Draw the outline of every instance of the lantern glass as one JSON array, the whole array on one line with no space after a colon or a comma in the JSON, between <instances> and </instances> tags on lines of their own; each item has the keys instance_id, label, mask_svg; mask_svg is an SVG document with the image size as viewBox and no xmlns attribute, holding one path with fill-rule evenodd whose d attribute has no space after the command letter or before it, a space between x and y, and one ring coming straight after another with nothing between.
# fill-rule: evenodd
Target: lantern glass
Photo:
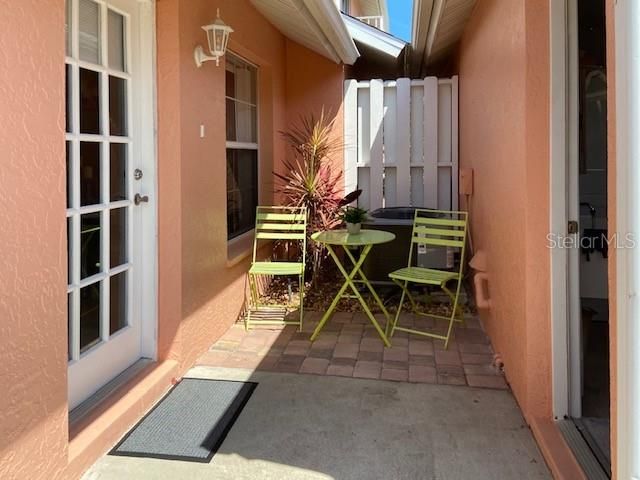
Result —
<instances>
[{"instance_id":1,"label":"lantern glass","mask_svg":"<svg viewBox=\"0 0 640 480\"><path fill-rule=\"evenodd\" d=\"M218 10L216 20L211 24L202 26L202 29L206 32L209 51L212 56L208 57L205 55L202 47L198 46L194 52L194 56L197 66L201 66L203 62L210 60L215 60L217 65L219 65L219 59L225 54L228 42L229 36L233 31L231 27L225 24L220 18Z\"/></svg>"},{"instance_id":2,"label":"lantern glass","mask_svg":"<svg viewBox=\"0 0 640 480\"><path fill-rule=\"evenodd\" d=\"M224 40L226 35L225 36L225 31L219 28L214 27L213 34L214 43L213 50L213 54L221 56L225 53L225 44Z\"/></svg>"}]
</instances>

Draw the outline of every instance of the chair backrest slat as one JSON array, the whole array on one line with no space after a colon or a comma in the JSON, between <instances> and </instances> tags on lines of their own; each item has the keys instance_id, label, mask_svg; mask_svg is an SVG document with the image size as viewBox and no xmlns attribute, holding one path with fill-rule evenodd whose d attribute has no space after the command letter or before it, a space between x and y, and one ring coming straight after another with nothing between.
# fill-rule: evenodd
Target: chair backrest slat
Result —
<instances>
[{"instance_id":1,"label":"chair backrest slat","mask_svg":"<svg viewBox=\"0 0 640 480\"><path fill-rule=\"evenodd\" d=\"M446 237L464 237L465 233L463 229L449 229L433 228L416 226L414 229L414 233L419 234L434 235Z\"/></svg>"},{"instance_id":2,"label":"chair backrest slat","mask_svg":"<svg viewBox=\"0 0 640 480\"><path fill-rule=\"evenodd\" d=\"M303 233L286 233L278 232L257 232L255 237L259 239L282 240L303 240L307 234Z\"/></svg>"},{"instance_id":3,"label":"chair backrest slat","mask_svg":"<svg viewBox=\"0 0 640 480\"><path fill-rule=\"evenodd\" d=\"M418 235L414 235L413 242L419 244L424 244L438 246L444 246L460 248L464 245L464 240L452 240L440 238L428 237L423 237Z\"/></svg>"},{"instance_id":4,"label":"chair backrest slat","mask_svg":"<svg viewBox=\"0 0 640 480\"><path fill-rule=\"evenodd\" d=\"M253 261L256 262L257 246L258 240L272 240L300 241L302 248L302 257L304 260L306 253L306 246L307 212L305 207L258 206L256 212L255 236L253 254Z\"/></svg>"},{"instance_id":5,"label":"chair backrest slat","mask_svg":"<svg viewBox=\"0 0 640 480\"><path fill-rule=\"evenodd\" d=\"M419 217L416 216L413 222L417 225L432 225L447 226L466 227L466 220L452 219L437 218L427 217ZM466 212L456 212L454 211L450 212L430 210L416 210L416 215L420 212L446 213L461 214L466 214Z\"/></svg>"},{"instance_id":6,"label":"chair backrest slat","mask_svg":"<svg viewBox=\"0 0 640 480\"><path fill-rule=\"evenodd\" d=\"M257 231L304 231L306 227L304 223L292 223L288 224L286 223L262 223L258 222L256 226Z\"/></svg>"},{"instance_id":7,"label":"chair backrest slat","mask_svg":"<svg viewBox=\"0 0 640 480\"><path fill-rule=\"evenodd\" d=\"M258 221L259 220L277 221L300 222L306 222L306 216L300 212L292 213L272 213L268 212L266 213L257 213L256 217ZM258 207L259 209L264 207ZM263 208L268 208L267 206Z\"/></svg>"},{"instance_id":8,"label":"chair backrest slat","mask_svg":"<svg viewBox=\"0 0 640 480\"><path fill-rule=\"evenodd\" d=\"M428 245L436 247L458 248L462 251L461 262L464 262L464 253L468 224L468 216L467 212L457 211L444 211L424 209L416 209L414 219L412 234L411 249L409 259L409 266L411 266L413 254L414 245Z\"/></svg>"}]
</instances>

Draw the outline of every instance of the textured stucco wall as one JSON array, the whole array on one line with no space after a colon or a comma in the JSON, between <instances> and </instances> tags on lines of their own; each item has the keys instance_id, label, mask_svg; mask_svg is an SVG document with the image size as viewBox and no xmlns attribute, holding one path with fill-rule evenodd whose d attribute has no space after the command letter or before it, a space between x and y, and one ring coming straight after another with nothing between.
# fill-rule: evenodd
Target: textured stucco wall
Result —
<instances>
[{"instance_id":1,"label":"textured stucco wall","mask_svg":"<svg viewBox=\"0 0 640 480\"><path fill-rule=\"evenodd\" d=\"M259 123L261 204L273 202L272 172L285 156L284 144L278 132L286 128L287 120L308 108L326 103L340 116L337 131L342 132L341 104L342 86L341 67L289 42L245 0L157 0L157 62L159 247L158 360L176 360L182 372L235 321L243 305L248 259L232 265L227 261L224 67L210 62L198 70L193 61L193 48L207 41L200 27L213 19L218 6L225 21L235 29L228 48L259 66ZM0 35L0 93L2 97L0 141L4 155L0 176L1 225L0 234L0 355L5 393L0 400L0 479L75 478L78 466L68 467L66 260L64 122L64 0L0 0L2 11ZM104 452L102 446L77 446L82 453L82 463ZM287 68L295 69L304 64L309 72L287 76ZM120 413L113 413L113 423L102 417L99 422L117 424ZM205 139L199 136L200 124L205 125ZM83 438L99 437L84 430ZM112 410L129 415L134 410Z\"/></svg>"},{"instance_id":2,"label":"textured stucco wall","mask_svg":"<svg viewBox=\"0 0 640 480\"><path fill-rule=\"evenodd\" d=\"M551 413L551 345L549 307L549 254L546 243L549 221L549 115L548 2L544 0L510 1L480 0L464 33L459 52L460 98L460 161L462 166L474 168L474 194L470 202L471 226L475 249L486 253L492 309L484 314L484 320L496 350L504 360L506 374L518 401L527 417L549 417Z\"/></svg>"},{"instance_id":3,"label":"textured stucco wall","mask_svg":"<svg viewBox=\"0 0 640 480\"><path fill-rule=\"evenodd\" d=\"M286 45L286 126L299 124L301 116L307 116L311 113L318 117L323 108L327 116L334 120L333 138L339 146L343 143L344 117L343 107L344 67L329 60L292 41L287 38ZM343 149L339 149L331 157L334 173L341 173L344 169ZM342 180L339 185L344 185Z\"/></svg>"},{"instance_id":4,"label":"textured stucco wall","mask_svg":"<svg viewBox=\"0 0 640 480\"><path fill-rule=\"evenodd\" d=\"M206 38L200 27L214 19L219 7L223 20L234 28L229 45L230 50L259 66L259 97L260 191L261 203L271 203L273 196L272 168L283 156L283 144L277 132L285 127L285 38L255 10L248 1L223 1L193 0L187 3L174 0L158 0L158 86L160 210L160 258L159 353L162 358L173 358L187 366L235 321L244 301L246 260L234 266L228 266L226 218L225 87L224 66L209 62L197 69L193 61L193 50L197 44L206 45ZM205 126L205 138L199 136L200 124Z\"/></svg>"},{"instance_id":5,"label":"textured stucco wall","mask_svg":"<svg viewBox=\"0 0 640 480\"><path fill-rule=\"evenodd\" d=\"M279 169L286 153L280 133L302 113L319 112L323 105L336 116L335 134L338 139L342 136L342 67L285 38L246 0L193 0L187 3L174 0L158 0L158 78L160 214L160 275L159 350L161 358L173 358L187 366L235 321L244 304L248 258L232 265L228 260L226 224L226 184L224 67L210 62L197 69L193 62L193 48L207 42L200 26L215 18L216 8L220 8L221 18L235 29L230 38L229 50L259 66L259 146L260 204L272 204L274 184L272 172ZM337 167L342 168L342 155L335 155ZM205 128L205 138L198 138L201 123Z\"/></svg>"},{"instance_id":6,"label":"textured stucco wall","mask_svg":"<svg viewBox=\"0 0 640 480\"><path fill-rule=\"evenodd\" d=\"M64 112L64 0L0 0L0 151L2 155L0 171L0 310L0 377L2 381L0 400L0 479L60 479L67 460L67 382L66 259Z\"/></svg>"}]
</instances>

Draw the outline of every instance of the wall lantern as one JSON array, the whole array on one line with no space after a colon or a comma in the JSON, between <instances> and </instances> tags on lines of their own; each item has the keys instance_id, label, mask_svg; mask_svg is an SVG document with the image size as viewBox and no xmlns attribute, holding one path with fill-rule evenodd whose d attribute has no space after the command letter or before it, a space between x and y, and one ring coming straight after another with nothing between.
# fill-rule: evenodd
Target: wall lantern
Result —
<instances>
[{"instance_id":1,"label":"wall lantern","mask_svg":"<svg viewBox=\"0 0 640 480\"><path fill-rule=\"evenodd\" d=\"M220 17L219 13L219 9L217 9L217 18L212 24L200 27L206 32L209 49L211 56L206 55L203 46L199 45L194 49L194 57L197 67L201 67L204 62L212 60L216 60L216 65L219 66L219 58L225 54L230 33L234 31L231 27L225 24Z\"/></svg>"}]
</instances>

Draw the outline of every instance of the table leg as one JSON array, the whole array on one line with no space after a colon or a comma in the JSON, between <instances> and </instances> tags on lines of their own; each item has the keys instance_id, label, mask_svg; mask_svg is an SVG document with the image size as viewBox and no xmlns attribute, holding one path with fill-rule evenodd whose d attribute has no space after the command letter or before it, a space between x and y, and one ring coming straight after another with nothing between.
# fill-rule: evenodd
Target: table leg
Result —
<instances>
[{"instance_id":1,"label":"table leg","mask_svg":"<svg viewBox=\"0 0 640 480\"><path fill-rule=\"evenodd\" d=\"M345 291L349 285L346 281L345 282L340 289L327 310L321 319L318 325L310 338L311 342L315 340L327 321L333 313L338 303ZM339 261L332 248L331 245L326 245L328 251L336 263L339 265Z\"/></svg>"},{"instance_id":2,"label":"table leg","mask_svg":"<svg viewBox=\"0 0 640 480\"><path fill-rule=\"evenodd\" d=\"M360 277L362 281L367 287L374 298L376 302L381 309L387 320L387 324L390 320L390 316L387 310L382 301L373 287L370 283L365 275L359 267L358 272ZM356 262L355 259L348 249L345 249L347 254L351 260L354 266Z\"/></svg>"},{"instance_id":3,"label":"table leg","mask_svg":"<svg viewBox=\"0 0 640 480\"><path fill-rule=\"evenodd\" d=\"M365 313L368 317L386 346L391 347L390 343L384 332L370 310L366 302L362 297L353 280L359 274L362 276L370 289L372 288L360 270L363 263L371 249L373 245L366 245L357 262L348 251L348 255L354 263L354 267L350 274L347 272L332 248L327 246L329 253L335 262L338 268L346 280L338 293L334 299L329 309L325 314L311 337L312 342L316 338L322 328L332 313L347 287L351 288L354 294L361 304ZM380 298L376 295L377 301L381 304ZM383 305L383 312L387 312Z\"/></svg>"}]
</instances>

